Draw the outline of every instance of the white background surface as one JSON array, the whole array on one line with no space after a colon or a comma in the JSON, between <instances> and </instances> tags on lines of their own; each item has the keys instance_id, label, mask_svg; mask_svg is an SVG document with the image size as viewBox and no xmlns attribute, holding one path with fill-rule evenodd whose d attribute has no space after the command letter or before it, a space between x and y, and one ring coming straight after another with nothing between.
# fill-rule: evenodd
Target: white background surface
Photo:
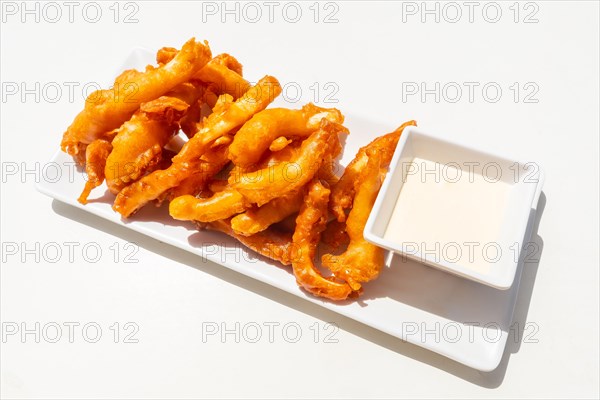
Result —
<instances>
[{"instance_id":1,"label":"white background surface","mask_svg":"<svg viewBox=\"0 0 600 400\"><path fill-rule=\"evenodd\" d=\"M95 24L83 19L81 2L69 23L67 6L59 2L63 19L52 24L53 9L35 21L35 15L3 15L1 38L1 151L3 172L1 197L2 241L32 248L57 242L64 253L54 264L45 256L3 254L1 273L1 321L21 324L79 322L71 344L65 326L59 343L9 336L1 346L1 395L6 398L135 397L598 397L598 189L599 27L597 2L536 2L538 23L523 24L522 18L534 9L520 4L519 23L513 22L512 2L499 3L503 16L495 25L482 18L482 1L469 22L467 7L456 24L430 14L423 23L420 15L402 15L403 3L338 2L337 23L323 24L324 4L316 24L310 3L300 3L303 15L299 23L288 23L276 7L272 24L262 2L263 21L253 24L231 15L221 24L221 13L203 18L202 5L189 2L137 2L136 23L124 24L124 4L116 24L110 3L100 3L102 18ZM501 366L492 373L481 373L332 313L302 300L95 217L52 201L34 190L35 179L44 179L43 164L57 149L62 133L83 104L81 87L88 82L105 82L133 47L179 46L191 36L209 40L214 53L229 51L244 63L246 77L255 80L268 72L284 82L298 82L304 101L324 101L324 83L335 82L337 106L393 125L414 117L423 129L540 164L546 171L545 205L539 226L540 263L526 264L514 321L528 326L528 341L510 340ZM468 101L466 89L460 102L402 95L403 82L434 83L495 82L504 90L499 101L491 104L476 88L473 102ZM202 341L202 328L208 321L233 327L254 322L263 326L263 338L257 343L214 336ZM288 343L278 329L269 344L265 323L297 323L303 333L298 343ZM80 327L90 321L102 326L102 338L95 344L85 342ZM87 263L79 249L94 242L103 250L99 263ZM137 343L123 343L123 324L130 321L138 325ZM33 88L39 82L38 95L8 95L6 85ZM337 343L324 343L326 322L338 324ZM524 103L524 83L537 84L536 103ZM129 241L140 246L131 264L124 260ZM521 98L515 103L510 87L515 81L521 84ZM117 344L109 327L118 321L122 331ZM72 263L65 242L78 242ZM40 173L21 175L22 168L34 169L39 162ZM316 81L322 90L318 99L310 88ZM66 82L75 82L74 97L70 99ZM63 88L56 102L50 86ZM5 173L16 164L20 170L15 176ZM315 343L311 325L322 333ZM121 253L113 262L115 242Z\"/></svg>"}]
</instances>

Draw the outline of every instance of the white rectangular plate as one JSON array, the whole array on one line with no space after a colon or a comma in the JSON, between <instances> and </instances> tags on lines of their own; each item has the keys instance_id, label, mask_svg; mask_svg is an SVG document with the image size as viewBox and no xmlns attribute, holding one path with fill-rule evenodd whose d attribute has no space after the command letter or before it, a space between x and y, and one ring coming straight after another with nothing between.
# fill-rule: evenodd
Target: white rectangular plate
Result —
<instances>
[{"instance_id":1,"label":"white rectangular plate","mask_svg":"<svg viewBox=\"0 0 600 400\"><path fill-rule=\"evenodd\" d=\"M126 222L110 208L114 197L106 191L104 185L92 192L89 204L83 206L76 201L85 183L85 175L80 171L74 173L73 160L59 150L50 162L61 171L55 182L43 181L37 187L39 191L53 198L199 256L300 297L399 338L443 355L478 370L491 371L497 367L503 354L512 320L522 269L521 261L512 288L502 291L446 273L410 260L404 260L399 256L393 256L377 280L367 284L360 301L337 303L315 298L299 289L290 270L247 250L235 240L221 233L194 230L193 225L173 220L165 207L158 208L147 206ZM342 161L344 165L353 158L358 148L366 144L375 137L388 132L394 128L346 114L346 125L351 132L347 139ZM152 53L136 49L120 68L139 68L153 62ZM524 242L530 241L532 221L536 218L533 208ZM65 115L65 128L70 121L73 115ZM61 140L56 137L57 148ZM398 125L404 121L392 121Z\"/></svg>"}]
</instances>

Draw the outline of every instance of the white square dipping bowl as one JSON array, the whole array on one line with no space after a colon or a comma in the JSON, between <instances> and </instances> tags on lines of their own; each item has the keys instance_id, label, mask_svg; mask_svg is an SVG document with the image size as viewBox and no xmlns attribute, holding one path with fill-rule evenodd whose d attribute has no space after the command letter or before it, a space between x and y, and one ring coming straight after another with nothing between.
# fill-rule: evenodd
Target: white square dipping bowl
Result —
<instances>
[{"instance_id":1,"label":"white square dipping bowl","mask_svg":"<svg viewBox=\"0 0 600 400\"><path fill-rule=\"evenodd\" d=\"M364 232L366 240L396 253L450 273L500 289L509 289L513 283L519 260L524 247L526 229L532 208L536 207L543 181L543 173L537 164L519 162L427 135L417 128L412 126L405 129L396 148L390 167L369 217Z\"/></svg>"}]
</instances>

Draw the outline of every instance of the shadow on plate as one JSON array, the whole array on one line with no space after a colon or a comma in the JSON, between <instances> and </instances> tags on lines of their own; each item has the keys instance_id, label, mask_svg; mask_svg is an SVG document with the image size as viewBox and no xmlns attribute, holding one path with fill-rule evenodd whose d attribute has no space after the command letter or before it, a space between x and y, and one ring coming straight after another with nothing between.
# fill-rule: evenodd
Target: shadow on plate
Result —
<instances>
[{"instance_id":1,"label":"shadow on plate","mask_svg":"<svg viewBox=\"0 0 600 400\"><path fill-rule=\"evenodd\" d=\"M532 213L530 220L532 234L531 239L536 250L535 261L525 263L521 260L522 275L516 303L512 327L503 356L498 368L490 372L482 372L471 368L428 350L403 341L395 337L307 301L301 298L211 262L198 262L199 257L119 225L56 200L52 202L53 211L62 216L116 236L126 241L134 242L147 250L210 274L245 289L326 322L336 321L340 328L375 344L384 347L401 355L432 366L467 381L486 388L495 388L501 385L505 375L510 355L519 351L527 321L527 316L544 243L537 233L538 227L546 202L545 193L541 194L536 213Z\"/></svg>"}]
</instances>

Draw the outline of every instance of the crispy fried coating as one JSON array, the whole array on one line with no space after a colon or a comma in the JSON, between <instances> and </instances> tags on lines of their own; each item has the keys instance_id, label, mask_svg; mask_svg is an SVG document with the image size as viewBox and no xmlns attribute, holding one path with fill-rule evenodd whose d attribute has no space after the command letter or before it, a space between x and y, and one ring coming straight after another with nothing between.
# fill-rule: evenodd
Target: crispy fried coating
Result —
<instances>
[{"instance_id":1,"label":"crispy fried coating","mask_svg":"<svg viewBox=\"0 0 600 400\"><path fill-rule=\"evenodd\" d=\"M339 138L337 134L348 131L341 125L323 119L320 128L312 134L302 143L298 155L288 162L283 162L274 166L230 177L230 183L251 202L260 206L287 193L297 190L309 182L318 171L330 152L335 152L339 147Z\"/></svg>"},{"instance_id":2,"label":"crispy fried coating","mask_svg":"<svg viewBox=\"0 0 600 400\"><path fill-rule=\"evenodd\" d=\"M219 146L203 156L198 166L184 179L176 186L170 189L167 197L171 200L179 196L188 195L196 196L205 189L207 183L229 163L228 155L228 146Z\"/></svg>"},{"instance_id":3,"label":"crispy fried coating","mask_svg":"<svg viewBox=\"0 0 600 400\"><path fill-rule=\"evenodd\" d=\"M293 160L298 157L301 153L300 145L295 144L288 146L281 150L276 152L271 152L264 157L258 164L247 167L241 167L232 164L232 167L226 180L227 184L240 181L245 174L247 177L258 176L261 174L260 170L266 170L269 168L273 168L281 164L288 164Z\"/></svg>"},{"instance_id":4,"label":"crispy fried coating","mask_svg":"<svg viewBox=\"0 0 600 400\"><path fill-rule=\"evenodd\" d=\"M106 161L112 149L112 144L108 140L102 139L95 139L86 149L86 157L85 168L87 176L87 181L83 190L78 200L81 204L87 204L87 199L92 190L103 182L105 178L104 172Z\"/></svg>"},{"instance_id":5,"label":"crispy fried coating","mask_svg":"<svg viewBox=\"0 0 600 400\"><path fill-rule=\"evenodd\" d=\"M335 172L336 164L334 160L335 156L331 155L328 155L318 171L317 176L320 179L326 182L330 187L336 184L340 179Z\"/></svg>"},{"instance_id":6,"label":"crispy fried coating","mask_svg":"<svg viewBox=\"0 0 600 400\"><path fill-rule=\"evenodd\" d=\"M211 179L211 181L207 184L207 188L212 194L225 190L229 185L227 179L220 179L214 178L216 179Z\"/></svg>"},{"instance_id":7,"label":"crispy fried coating","mask_svg":"<svg viewBox=\"0 0 600 400\"><path fill-rule=\"evenodd\" d=\"M308 190L296 221L296 227L293 238L295 256L292 262L292 268L298 284L308 292L318 296L334 300L344 300L354 291L346 282L338 282L334 277L324 277L315 266L313 262L321 234L325 228L327 220L327 207L329 199L330 190L317 180L309 183Z\"/></svg>"},{"instance_id":8,"label":"crispy fried coating","mask_svg":"<svg viewBox=\"0 0 600 400\"><path fill-rule=\"evenodd\" d=\"M369 281L377 278L384 264L384 249L374 245L364 239L363 231L387 170L381 168L386 159L387 155L375 148L366 149L366 165L355 183L355 194L350 212L346 222L346 231L349 238L348 249L340 255L325 254L322 258L322 264L331 270L335 276L347 282L353 290L358 291L361 287L360 283Z\"/></svg>"},{"instance_id":9,"label":"crispy fried coating","mask_svg":"<svg viewBox=\"0 0 600 400\"><path fill-rule=\"evenodd\" d=\"M250 209L236 216L231 219L231 226L234 231L240 235L249 236L265 230L270 226L281 221L287 217L299 211L300 208L303 203L304 191L300 191L292 192L278 198L274 199L260 207Z\"/></svg>"},{"instance_id":10,"label":"crispy fried coating","mask_svg":"<svg viewBox=\"0 0 600 400\"><path fill-rule=\"evenodd\" d=\"M191 138L197 131L197 125L200 120L201 115L202 99L204 98L207 88L201 81L193 80L177 86L171 91L166 94L166 96L177 98L188 104L189 106L179 121L179 126L188 138Z\"/></svg>"},{"instance_id":11,"label":"crispy fried coating","mask_svg":"<svg viewBox=\"0 0 600 400\"><path fill-rule=\"evenodd\" d=\"M228 54L224 53L216 56L205 65L194 77L207 85L210 89L205 94L204 101L212 107L216 101L218 96L224 94L229 94L235 99L240 97L251 87L250 83L243 78L242 70L242 66L236 58ZM165 64L171 61L176 54L176 49L166 47L159 50L157 54L157 62L160 64Z\"/></svg>"},{"instance_id":12,"label":"crispy fried coating","mask_svg":"<svg viewBox=\"0 0 600 400\"><path fill-rule=\"evenodd\" d=\"M139 209L152 200L177 197L198 192L204 187L205 183L221 170L229 161L226 156L227 148L217 148L205 157L201 157L193 163L193 167L182 164L172 163L167 169L154 171L128 186L119 192L113 205L113 209L125 217L129 217ZM168 193L172 189L174 193Z\"/></svg>"},{"instance_id":13,"label":"crispy fried coating","mask_svg":"<svg viewBox=\"0 0 600 400\"><path fill-rule=\"evenodd\" d=\"M243 76L243 66L235 57L231 55L226 53L222 53L214 57L209 63L212 66L217 65L221 65L226 67L233 72L240 76ZM157 53L156 60L159 65L165 64L171 61L175 57L177 53L177 49L170 47L164 47L159 49ZM201 76L203 73L199 72L197 76ZM210 69L210 66L206 66L204 67Z\"/></svg>"},{"instance_id":14,"label":"crispy fried coating","mask_svg":"<svg viewBox=\"0 0 600 400\"><path fill-rule=\"evenodd\" d=\"M327 225L327 226L322 236L322 241L330 248L335 250L343 246L347 246L349 242L349 238L346 229L346 222L341 222L335 219L330 220Z\"/></svg>"},{"instance_id":15,"label":"crispy fried coating","mask_svg":"<svg viewBox=\"0 0 600 400\"><path fill-rule=\"evenodd\" d=\"M214 110L212 114L199 124L199 129L197 134L191 139L186 144L174 159L174 163L191 162L199 155L203 154L209 149L213 142L226 135L236 128L241 126L255 114L261 111L269 105L281 92L281 87L278 81L273 77L269 76L265 76L254 86L247 91L244 95L234 102L225 102L222 106Z\"/></svg>"},{"instance_id":16,"label":"crispy fried coating","mask_svg":"<svg viewBox=\"0 0 600 400\"><path fill-rule=\"evenodd\" d=\"M244 167L234 165L230 174L230 180L235 179L236 182L240 180L242 174L249 173L254 173L259 170L265 169L271 167L271 168L283 163L288 163L301 155L301 143L294 143L278 151L268 153L258 164Z\"/></svg>"},{"instance_id":17,"label":"crispy fried coating","mask_svg":"<svg viewBox=\"0 0 600 400\"><path fill-rule=\"evenodd\" d=\"M281 136L274 140L273 140L269 146L269 151L274 152L280 151L291 143L292 143L292 139L288 139L284 136Z\"/></svg>"},{"instance_id":18,"label":"crispy fried coating","mask_svg":"<svg viewBox=\"0 0 600 400\"><path fill-rule=\"evenodd\" d=\"M250 205L244 197L234 189L229 187L214 194L209 198L200 199L190 195L186 195L178 197L172 200L169 205L169 213L173 219L203 222L210 222L231 217L233 215L237 214L246 210Z\"/></svg>"},{"instance_id":19,"label":"crispy fried coating","mask_svg":"<svg viewBox=\"0 0 600 400\"><path fill-rule=\"evenodd\" d=\"M292 261L295 257L293 249L292 236L291 234L277 231L271 228L251 236L245 236L239 235L232 230L230 224L229 220L225 219L212 222L204 225L210 229L222 232L236 239L245 246L261 255L279 262L285 265L291 265Z\"/></svg>"},{"instance_id":20,"label":"crispy fried coating","mask_svg":"<svg viewBox=\"0 0 600 400\"><path fill-rule=\"evenodd\" d=\"M233 56L227 53L223 53L214 57L212 61L221 65L226 66L230 70L234 72L240 76L243 76L243 67L241 63Z\"/></svg>"},{"instance_id":21,"label":"crispy fried coating","mask_svg":"<svg viewBox=\"0 0 600 400\"><path fill-rule=\"evenodd\" d=\"M339 177L335 173L336 166L339 167L339 164L335 161L340 154L342 150L342 146L340 140L330 142L330 151L326 155L317 173L317 177L321 180L325 181L330 187L335 184L339 181ZM346 131L342 133L348 133Z\"/></svg>"},{"instance_id":22,"label":"crispy fried coating","mask_svg":"<svg viewBox=\"0 0 600 400\"><path fill-rule=\"evenodd\" d=\"M183 83L177 86L165 94L165 96L170 97L176 98L182 100L190 106L196 102L201 99L207 87L202 82L195 80L191 80L191 81ZM148 109L147 102L145 108Z\"/></svg>"},{"instance_id":23,"label":"crispy fried coating","mask_svg":"<svg viewBox=\"0 0 600 400\"><path fill-rule=\"evenodd\" d=\"M275 78L266 76L250 89L240 98L234 102L227 103L203 120L199 125L198 132L186 143L178 154L173 158L171 166L165 170L157 170L129 186L125 187L116 197L113 209L125 217L128 217L147 203L157 198L186 179L195 174L202 173L202 169L206 167L207 162L202 159L214 150L213 145L216 140L229 134L248 120L256 113L264 109L275 97L281 93L281 87ZM209 166L210 171L214 170L214 166Z\"/></svg>"},{"instance_id":24,"label":"crispy fried coating","mask_svg":"<svg viewBox=\"0 0 600 400\"><path fill-rule=\"evenodd\" d=\"M127 121L141 104L158 98L178 85L187 81L205 65L211 58L210 48L205 44L197 42L193 38L184 44L182 48L170 62L158 68L149 69L145 72L127 71L116 80L113 88L94 92L87 97L84 110L78 114L63 136L60 148L78 160L77 154L82 150L80 144L87 145L107 132L117 128Z\"/></svg>"},{"instance_id":25,"label":"crispy fried coating","mask_svg":"<svg viewBox=\"0 0 600 400\"><path fill-rule=\"evenodd\" d=\"M199 99L196 102L192 103L182 118L179 122L181 129L188 138L191 138L197 131L197 125L201 118L202 108L202 103Z\"/></svg>"},{"instance_id":26,"label":"crispy fried coating","mask_svg":"<svg viewBox=\"0 0 600 400\"><path fill-rule=\"evenodd\" d=\"M220 54L214 58L203 68L195 75L195 78L209 85L213 92L218 95L225 94L229 94L236 100L243 95L251 86L249 82L242 77L242 65L232 56L228 54ZM206 102L210 104L209 98Z\"/></svg>"},{"instance_id":27,"label":"crispy fried coating","mask_svg":"<svg viewBox=\"0 0 600 400\"><path fill-rule=\"evenodd\" d=\"M230 159L237 165L245 167L256 163L260 160L264 153L279 137L292 138L306 138L319 128L321 120L325 119L342 125L344 119L343 115L335 108L328 109L318 107L310 103L298 110L275 108L265 110L257 114L241 128L230 147Z\"/></svg>"},{"instance_id":28,"label":"crispy fried coating","mask_svg":"<svg viewBox=\"0 0 600 400\"><path fill-rule=\"evenodd\" d=\"M161 66L168 63L177 55L178 51L176 48L170 47L163 47L157 51L156 59L157 65Z\"/></svg>"},{"instance_id":29,"label":"crispy fried coating","mask_svg":"<svg viewBox=\"0 0 600 400\"><path fill-rule=\"evenodd\" d=\"M162 149L177 132L179 128L178 121L189 107L187 103L175 97L163 96L155 100L141 105L140 109L133 115L131 119L122 125L112 143L113 149L106 162L105 173L108 188L113 194L117 194L127 185L141 177L158 163L162 156Z\"/></svg>"},{"instance_id":30,"label":"crispy fried coating","mask_svg":"<svg viewBox=\"0 0 600 400\"><path fill-rule=\"evenodd\" d=\"M346 220L346 215L345 211L351 207L355 191L355 183L368 161L367 150L372 149L378 152L382 153L382 168L388 167L403 130L408 126L416 126L416 121L412 120L403 124L391 133L378 137L366 146L362 147L358 152L356 156L348 165L338 183L333 186L330 204L330 209L338 221L342 222Z\"/></svg>"}]
</instances>

